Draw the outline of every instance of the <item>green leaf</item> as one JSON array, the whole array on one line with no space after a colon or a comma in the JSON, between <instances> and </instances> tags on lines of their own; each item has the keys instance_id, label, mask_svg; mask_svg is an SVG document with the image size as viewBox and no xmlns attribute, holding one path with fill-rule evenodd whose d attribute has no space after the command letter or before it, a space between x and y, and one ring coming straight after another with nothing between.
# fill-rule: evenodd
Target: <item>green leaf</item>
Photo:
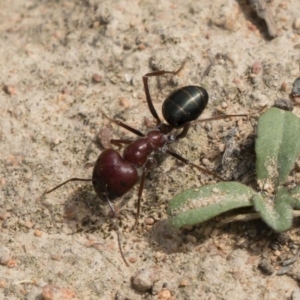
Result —
<instances>
[{"instance_id":1,"label":"green leaf","mask_svg":"<svg viewBox=\"0 0 300 300\"><path fill-rule=\"evenodd\" d=\"M258 127L258 137L256 141L256 153L257 157L256 164L256 169L258 182L261 189L271 185L271 188L275 191L279 185L283 184L293 167L300 152L300 140L299 136L300 128L300 119L290 112L284 111L277 108L271 108L259 118Z\"/></svg>"},{"instance_id":2,"label":"green leaf","mask_svg":"<svg viewBox=\"0 0 300 300\"><path fill-rule=\"evenodd\" d=\"M296 187L290 190L289 193L293 201L292 206L294 209L299 210L300 208L300 186L296 186Z\"/></svg>"},{"instance_id":3,"label":"green leaf","mask_svg":"<svg viewBox=\"0 0 300 300\"><path fill-rule=\"evenodd\" d=\"M292 224L293 216L292 204L293 200L290 196L288 190L285 188L279 188L277 193L276 193L274 201L270 198L266 197L262 197L261 195L257 194L253 197L253 201L255 209L260 213L263 220L273 229L278 232L286 231L291 228Z\"/></svg>"},{"instance_id":4,"label":"green leaf","mask_svg":"<svg viewBox=\"0 0 300 300\"><path fill-rule=\"evenodd\" d=\"M220 182L220 183L203 186L199 188L187 190L175 196L169 203L167 212L171 216L170 223L174 226L178 228L189 225L194 225L205 221L227 211L238 208L252 206L253 204L251 200L253 196L256 192L252 189L242 184L235 182Z\"/></svg>"}]
</instances>

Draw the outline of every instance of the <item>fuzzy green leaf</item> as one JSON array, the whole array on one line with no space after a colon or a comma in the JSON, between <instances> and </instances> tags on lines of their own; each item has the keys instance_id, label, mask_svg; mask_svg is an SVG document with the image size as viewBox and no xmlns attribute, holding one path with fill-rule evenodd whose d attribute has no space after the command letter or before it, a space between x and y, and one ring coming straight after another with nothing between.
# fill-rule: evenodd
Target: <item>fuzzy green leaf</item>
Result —
<instances>
[{"instance_id":1,"label":"fuzzy green leaf","mask_svg":"<svg viewBox=\"0 0 300 300\"><path fill-rule=\"evenodd\" d=\"M300 119L290 112L284 111L277 108L271 108L259 118L258 127L258 137L256 141L256 153L257 157L256 164L257 179L259 184L262 189L267 185L271 185L274 191L280 185L284 183L288 175L292 169L300 152L300 140L299 136L300 128Z\"/></svg>"},{"instance_id":2,"label":"fuzzy green leaf","mask_svg":"<svg viewBox=\"0 0 300 300\"><path fill-rule=\"evenodd\" d=\"M292 205L293 209L298 210L300 209L300 186L296 186L296 187L290 190L289 193L293 201Z\"/></svg>"},{"instance_id":3,"label":"fuzzy green leaf","mask_svg":"<svg viewBox=\"0 0 300 300\"><path fill-rule=\"evenodd\" d=\"M227 211L238 208L252 206L253 204L251 200L253 196L256 192L250 188L242 184L235 182L220 182L220 183L203 186L199 188L187 190L175 196L169 203L167 212L171 216L170 223L174 226L178 228L189 225L194 225L205 221Z\"/></svg>"},{"instance_id":4,"label":"fuzzy green leaf","mask_svg":"<svg viewBox=\"0 0 300 300\"><path fill-rule=\"evenodd\" d=\"M253 201L255 209L260 213L263 220L273 229L278 232L282 232L288 230L292 225L293 215L292 204L293 200L290 196L288 190L285 188L279 188L275 196L274 202L271 198L263 197L261 195L257 194L253 197Z\"/></svg>"}]
</instances>

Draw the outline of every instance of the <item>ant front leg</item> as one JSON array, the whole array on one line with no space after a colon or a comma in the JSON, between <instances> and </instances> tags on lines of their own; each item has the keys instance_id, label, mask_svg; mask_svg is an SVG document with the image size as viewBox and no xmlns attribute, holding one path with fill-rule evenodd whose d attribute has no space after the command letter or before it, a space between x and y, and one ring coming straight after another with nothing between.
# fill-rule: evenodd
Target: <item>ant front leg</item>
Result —
<instances>
[{"instance_id":1,"label":"ant front leg","mask_svg":"<svg viewBox=\"0 0 300 300\"><path fill-rule=\"evenodd\" d=\"M140 183L138 192L138 196L137 209L135 221L133 228L133 230L136 226L137 225L140 213L141 201L142 194L144 187L145 180L147 171L156 167L157 166L157 162L154 158L150 157L149 157L147 162L145 166L143 167L142 174L140 179Z\"/></svg>"},{"instance_id":2,"label":"ant front leg","mask_svg":"<svg viewBox=\"0 0 300 300\"><path fill-rule=\"evenodd\" d=\"M162 70L156 71L149 73L145 74L143 77L144 90L146 95L147 103L150 111L152 115L156 120L157 126L161 124L162 122L158 115L156 110L153 104L150 94L148 82L148 77L154 77L161 76L166 74L170 74L177 75L183 68L185 64L185 61L177 71L168 71Z\"/></svg>"},{"instance_id":3,"label":"ant front leg","mask_svg":"<svg viewBox=\"0 0 300 300\"><path fill-rule=\"evenodd\" d=\"M145 136L142 132L128 125L121 121L117 120L114 119L109 117L102 111L100 112L110 121L121 127L122 127L138 136L143 137Z\"/></svg>"},{"instance_id":4,"label":"ant front leg","mask_svg":"<svg viewBox=\"0 0 300 300\"><path fill-rule=\"evenodd\" d=\"M117 213L108 197L107 192L107 187L106 185L105 197L108 204L115 220L115 225L117 234L118 244L119 250L122 258L126 266L129 267L129 265L126 259L125 260L125 255L124 255L121 243L121 235L119 227L117 217L118 219L118 217Z\"/></svg>"}]
</instances>

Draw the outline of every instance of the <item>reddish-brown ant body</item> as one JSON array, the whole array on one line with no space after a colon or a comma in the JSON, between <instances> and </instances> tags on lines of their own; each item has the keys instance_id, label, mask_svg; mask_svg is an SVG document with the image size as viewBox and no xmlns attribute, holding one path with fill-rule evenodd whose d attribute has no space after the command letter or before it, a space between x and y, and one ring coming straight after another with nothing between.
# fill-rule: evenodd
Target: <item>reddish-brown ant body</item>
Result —
<instances>
[{"instance_id":1,"label":"reddish-brown ant body","mask_svg":"<svg viewBox=\"0 0 300 300\"><path fill-rule=\"evenodd\" d=\"M223 180L223 178L214 173L191 162L185 158L169 149L168 145L186 136L191 124L205 121L237 116L247 116L245 115L228 115L218 116L203 120L196 121L207 105L209 96L207 92L203 87L195 86L186 86L176 90L167 97L163 104L162 109L163 116L167 123L163 123L159 117L155 109L150 95L148 83L148 77L169 74L176 75L183 67L176 71L157 71L143 75L143 81L148 107L152 115L156 121L156 128L145 134L136 129L131 127L120 121L108 118L113 122L140 137L134 141L122 139L110 141L114 145L126 144L122 155L114 149L105 149L99 156L95 164L93 172L92 179L72 178L44 193L47 194L53 191L71 181L92 181L94 189L98 196L107 201L115 217L118 216L110 201L123 196L140 180L135 227L139 218L141 197L144 186L146 171L156 166L156 162L152 154L159 151L169 154L184 163L196 168L202 172ZM119 232L118 235L118 243L122 257L126 265L128 265L122 252ZM179 133L171 133L175 129L181 129Z\"/></svg>"}]
</instances>

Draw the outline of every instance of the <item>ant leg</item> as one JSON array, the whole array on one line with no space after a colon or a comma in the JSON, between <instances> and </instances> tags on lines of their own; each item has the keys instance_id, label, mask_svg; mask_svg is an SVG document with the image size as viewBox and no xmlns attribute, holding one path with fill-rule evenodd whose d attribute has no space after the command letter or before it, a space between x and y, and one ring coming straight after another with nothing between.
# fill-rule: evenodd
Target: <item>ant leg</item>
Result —
<instances>
[{"instance_id":1,"label":"ant leg","mask_svg":"<svg viewBox=\"0 0 300 300\"><path fill-rule=\"evenodd\" d=\"M128 125L121 121L117 120L114 119L109 117L102 111L100 112L110 121L114 123L119 126L120 126L133 133L136 135L143 137L145 136L142 132Z\"/></svg>"},{"instance_id":2,"label":"ant leg","mask_svg":"<svg viewBox=\"0 0 300 300\"><path fill-rule=\"evenodd\" d=\"M148 82L148 77L161 76L167 74L171 74L175 75L179 73L183 68L185 64L185 62L184 61L180 68L176 71L167 71L163 70L151 72L144 75L143 78L144 89L146 96L148 107L152 115L156 120L157 126L162 123L161 119L160 119L154 106L150 94Z\"/></svg>"},{"instance_id":3,"label":"ant leg","mask_svg":"<svg viewBox=\"0 0 300 300\"><path fill-rule=\"evenodd\" d=\"M123 144L127 145L133 142L132 140L120 139L111 139L110 142L112 145L115 145L119 147L120 148Z\"/></svg>"},{"instance_id":4,"label":"ant leg","mask_svg":"<svg viewBox=\"0 0 300 300\"><path fill-rule=\"evenodd\" d=\"M144 186L144 185L146 174L147 169L144 168L142 172L138 193L138 196L137 209L135 222L133 228L134 230L138 222L138 220L140 213L141 199L142 193Z\"/></svg>"},{"instance_id":5,"label":"ant leg","mask_svg":"<svg viewBox=\"0 0 300 300\"><path fill-rule=\"evenodd\" d=\"M192 121L190 124L192 125L198 123L209 121L222 119L234 117L246 117L250 115L248 114L234 114L232 115L220 115L204 119L196 120L197 121Z\"/></svg>"},{"instance_id":6,"label":"ant leg","mask_svg":"<svg viewBox=\"0 0 300 300\"><path fill-rule=\"evenodd\" d=\"M234 115L220 115L209 118L203 119L198 120L190 122L185 124L183 129L179 134L175 136L175 140L177 140L186 137L187 134L189 130L190 126L196 123L204 122L208 121L215 120L223 119L233 117L243 117L250 116L247 114L236 114Z\"/></svg>"},{"instance_id":7,"label":"ant leg","mask_svg":"<svg viewBox=\"0 0 300 300\"><path fill-rule=\"evenodd\" d=\"M191 124L190 122L185 124L183 129L180 133L175 136L175 140L176 140L186 137L187 134L189 130Z\"/></svg>"},{"instance_id":8,"label":"ant leg","mask_svg":"<svg viewBox=\"0 0 300 300\"><path fill-rule=\"evenodd\" d=\"M66 181L58 185L50 190L44 192L43 195L48 194L59 188L64 185L68 183L68 182L75 181L92 181L92 179L88 179L76 178L72 178L70 179L69 179Z\"/></svg>"},{"instance_id":9,"label":"ant leg","mask_svg":"<svg viewBox=\"0 0 300 300\"><path fill-rule=\"evenodd\" d=\"M118 244L119 250L123 260L127 267L129 267L129 265L125 258L121 245L121 236L118 223L117 220L117 214L113 206L108 197L107 192L107 186L106 189L105 196L108 204L112 212L115 219L115 225L117 234Z\"/></svg>"},{"instance_id":10,"label":"ant leg","mask_svg":"<svg viewBox=\"0 0 300 300\"><path fill-rule=\"evenodd\" d=\"M186 164L196 168L202 172L206 174L211 175L218 179L222 181L226 181L225 179L213 172L199 166L193 163L187 159L183 157L175 152L168 150L165 152L167 153L174 157L180 161Z\"/></svg>"},{"instance_id":11,"label":"ant leg","mask_svg":"<svg viewBox=\"0 0 300 300\"><path fill-rule=\"evenodd\" d=\"M249 114L241 114L225 115L220 115L204 119L196 120L197 121L192 121L191 124L192 125L196 123L204 122L209 121L222 119L226 118L237 117L248 117L255 114L256 113L251 113ZM261 113L266 109L267 105L266 105L261 108L258 113L260 114Z\"/></svg>"}]
</instances>

